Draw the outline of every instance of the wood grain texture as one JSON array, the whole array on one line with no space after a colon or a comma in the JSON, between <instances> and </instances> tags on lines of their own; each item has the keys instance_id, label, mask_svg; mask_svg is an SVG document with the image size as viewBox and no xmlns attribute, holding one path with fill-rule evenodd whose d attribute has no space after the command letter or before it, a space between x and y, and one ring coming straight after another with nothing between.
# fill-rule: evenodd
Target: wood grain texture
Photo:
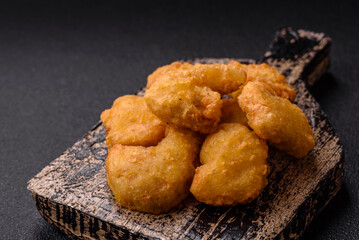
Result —
<instances>
[{"instance_id":1,"label":"wood grain texture","mask_svg":"<svg viewBox=\"0 0 359 240\"><path fill-rule=\"evenodd\" d=\"M101 123L97 124L81 139L29 181L28 188L34 198L40 214L48 221L70 236L82 239L209 239L298 239L316 214L325 206L341 187L343 179L343 150L338 138L319 105L306 89L305 82L311 84L326 71L329 64L330 39L324 35L303 30L295 31L289 28L283 28L277 34L273 43L261 62L265 62L277 68L287 76L288 82L298 91L295 101L307 116L314 132L316 146L305 158L298 160L271 147L268 160L271 171L268 177L269 183L258 199L248 205L231 207L213 207L197 202L191 195L179 206L166 214L156 215L141 213L120 207L116 204L106 182L105 161L107 153L104 128ZM231 59L197 59L193 62L227 62Z\"/></svg>"}]
</instances>

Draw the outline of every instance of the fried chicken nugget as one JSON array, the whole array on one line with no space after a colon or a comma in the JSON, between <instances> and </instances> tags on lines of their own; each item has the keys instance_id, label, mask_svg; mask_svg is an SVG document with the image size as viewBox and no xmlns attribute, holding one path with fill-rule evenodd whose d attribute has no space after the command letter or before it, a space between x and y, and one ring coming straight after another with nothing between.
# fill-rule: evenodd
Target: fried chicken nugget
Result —
<instances>
[{"instance_id":1,"label":"fried chicken nugget","mask_svg":"<svg viewBox=\"0 0 359 240\"><path fill-rule=\"evenodd\" d=\"M153 73L149 79L148 86L150 86L145 93L146 102L153 113L157 115L162 120L176 125L180 127L185 127L203 133L209 133L215 131L221 117L221 94L229 93L239 88L245 82L246 74L242 68L228 66L224 64L198 64L192 65L188 63L180 65L174 63L160 68Z\"/></svg>"},{"instance_id":2,"label":"fried chicken nugget","mask_svg":"<svg viewBox=\"0 0 359 240\"><path fill-rule=\"evenodd\" d=\"M294 104L293 104L288 100L277 96L275 92L270 85L260 82L249 82L244 88L242 94L237 98L240 106L246 114L249 125L259 137L265 140L277 148L284 151L297 158L303 158L314 146L313 132L303 112Z\"/></svg>"},{"instance_id":3,"label":"fried chicken nugget","mask_svg":"<svg viewBox=\"0 0 359 240\"><path fill-rule=\"evenodd\" d=\"M156 69L153 73L149 75L147 79L147 83L146 88L150 88L154 82L158 80L162 75L177 74L175 73L181 72L185 70L188 70L193 67L193 65L187 62L183 63L183 64L177 61L176 61L172 63L171 64L160 67Z\"/></svg>"},{"instance_id":4,"label":"fried chicken nugget","mask_svg":"<svg viewBox=\"0 0 359 240\"><path fill-rule=\"evenodd\" d=\"M246 80L246 73L242 66L240 67L234 66L236 65L231 66L224 64L198 64L193 65L187 62L182 64L178 62L173 62L175 63L158 68L155 72L148 76L147 88L149 88L157 81L161 80L165 74L165 78L172 78L174 81L178 78L190 78L192 77L198 86L207 86L212 90L218 92L223 95L223 94L227 94L237 90L240 86L244 84Z\"/></svg>"},{"instance_id":5,"label":"fried chicken nugget","mask_svg":"<svg viewBox=\"0 0 359 240\"><path fill-rule=\"evenodd\" d=\"M248 126L248 120L246 116L246 114L239 106L237 99L222 99L222 104L221 115L222 113L221 123L240 123L246 126Z\"/></svg>"},{"instance_id":6,"label":"fried chicken nugget","mask_svg":"<svg viewBox=\"0 0 359 240\"><path fill-rule=\"evenodd\" d=\"M240 123L230 123L226 124L220 124L218 132L208 135L203 144L200 153L200 160L203 165L197 168L190 190L196 199L201 202L212 205L217 206L244 204L248 203L257 198L263 188L267 185L267 181L266 177L269 172L269 168L266 159L268 155L268 148L265 142L257 137L256 134Z\"/></svg>"},{"instance_id":7,"label":"fried chicken nugget","mask_svg":"<svg viewBox=\"0 0 359 240\"><path fill-rule=\"evenodd\" d=\"M191 184L195 169L194 165L199 149L199 140L197 135L192 131L169 126L167 136L156 146L149 147L116 145L111 148L108 154L106 161L107 176L108 184L118 204L127 208L143 212L158 214L169 210L179 204L187 195Z\"/></svg>"},{"instance_id":8,"label":"fried chicken nugget","mask_svg":"<svg viewBox=\"0 0 359 240\"><path fill-rule=\"evenodd\" d=\"M199 131L202 133L209 133L215 130L220 120L222 103L220 94L207 87L203 87L197 86L193 78L179 78L175 80L169 77L158 82L157 80L145 93L145 100L150 110L159 117L162 121L174 124L176 126L189 128L195 131Z\"/></svg>"},{"instance_id":9,"label":"fried chicken nugget","mask_svg":"<svg viewBox=\"0 0 359 240\"><path fill-rule=\"evenodd\" d=\"M222 95L224 94L228 94L239 89L245 82L247 77L245 72L243 68L240 68L236 66L232 66L224 64L194 64L193 76L196 78L197 82L200 86L207 86L214 91L218 92Z\"/></svg>"},{"instance_id":10,"label":"fried chicken nugget","mask_svg":"<svg viewBox=\"0 0 359 240\"><path fill-rule=\"evenodd\" d=\"M259 64L247 64L249 65L242 64L237 61L232 61L227 65L232 66L236 66L239 68L241 67L245 69L247 74L247 78L246 83L251 82L263 82L269 84L271 86L278 96L292 101L295 99L296 93L294 89L287 83L285 77L281 74L280 74L278 70L272 67L265 63ZM240 92L233 94L233 99L239 96Z\"/></svg>"},{"instance_id":11,"label":"fried chicken nugget","mask_svg":"<svg viewBox=\"0 0 359 240\"><path fill-rule=\"evenodd\" d=\"M116 144L131 145L152 146L157 144L164 137L166 125L155 115L149 110L144 98L132 95L127 95L117 98L114 102L112 108L104 111L101 115L101 119L106 129L106 142L109 149Z\"/></svg>"}]
</instances>

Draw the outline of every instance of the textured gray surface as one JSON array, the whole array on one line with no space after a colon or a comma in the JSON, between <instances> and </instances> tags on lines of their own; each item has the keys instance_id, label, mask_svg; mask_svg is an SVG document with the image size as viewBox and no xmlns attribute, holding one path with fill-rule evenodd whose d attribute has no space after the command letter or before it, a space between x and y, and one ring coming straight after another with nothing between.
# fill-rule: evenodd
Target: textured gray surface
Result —
<instances>
[{"instance_id":1,"label":"textured gray surface","mask_svg":"<svg viewBox=\"0 0 359 240\"><path fill-rule=\"evenodd\" d=\"M326 1L298 2L296 6L291 2L271 1L263 5L247 2L237 6L230 4L192 4L176 3L168 7L163 3L142 3L137 6L129 4L114 7L107 3L82 2L60 3L33 1L25 4L12 1L11 6L2 2L0 28L0 107L1 111L0 150L1 157L0 180L0 234L2 239L66 239L63 235L44 221L38 213L26 188L27 181L78 139L97 121L102 110L108 107L118 95L134 93L144 85L145 77L156 67L177 59L201 57L234 57L259 58L279 26L289 25L324 32L333 38L331 70L310 90L324 109L344 145L346 157L346 174L344 187L338 195L311 225L304 239L356 239L359 234L359 173L359 152L357 120L359 116L358 73L357 65L359 58L359 21L357 17L358 1L343 1L337 4Z\"/></svg>"}]
</instances>

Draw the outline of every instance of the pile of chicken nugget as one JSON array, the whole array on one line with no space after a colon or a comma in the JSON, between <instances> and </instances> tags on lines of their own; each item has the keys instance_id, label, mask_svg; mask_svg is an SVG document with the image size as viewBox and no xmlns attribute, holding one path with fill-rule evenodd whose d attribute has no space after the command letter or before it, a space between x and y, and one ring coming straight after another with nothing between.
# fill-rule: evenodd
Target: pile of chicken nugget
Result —
<instances>
[{"instance_id":1,"label":"pile of chicken nugget","mask_svg":"<svg viewBox=\"0 0 359 240\"><path fill-rule=\"evenodd\" d=\"M149 76L144 97L129 95L120 97L115 100L111 109L105 110L100 116L106 130L106 140L108 151L106 166L108 184L118 204L129 209L156 214L167 212L179 204L191 193L198 201L215 206L225 206L249 203L258 197L266 185L269 168L267 161L268 153L268 144L296 158L303 158L314 146L313 132L303 112L292 102L296 94L294 89L287 84L285 77L275 69L266 64L242 64L236 61L225 64L195 64L175 62L159 68Z\"/></svg>"}]
</instances>

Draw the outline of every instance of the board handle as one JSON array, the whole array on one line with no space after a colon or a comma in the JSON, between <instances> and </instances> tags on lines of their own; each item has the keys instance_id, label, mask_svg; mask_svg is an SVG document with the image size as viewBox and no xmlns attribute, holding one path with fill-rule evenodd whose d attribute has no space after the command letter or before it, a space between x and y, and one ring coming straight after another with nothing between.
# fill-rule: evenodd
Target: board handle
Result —
<instances>
[{"instance_id":1,"label":"board handle","mask_svg":"<svg viewBox=\"0 0 359 240\"><path fill-rule=\"evenodd\" d=\"M322 33L318 33L302 29L294 30L290 27L284 27L277 31L274 39L268 50L259 62L266 63L278 69L281 73L287 77L288 83L294 85L299 78L304 81L308 86L311 86L328 70L330 61L330 54L331 38Z\"/></svg>"}]
</instances>

